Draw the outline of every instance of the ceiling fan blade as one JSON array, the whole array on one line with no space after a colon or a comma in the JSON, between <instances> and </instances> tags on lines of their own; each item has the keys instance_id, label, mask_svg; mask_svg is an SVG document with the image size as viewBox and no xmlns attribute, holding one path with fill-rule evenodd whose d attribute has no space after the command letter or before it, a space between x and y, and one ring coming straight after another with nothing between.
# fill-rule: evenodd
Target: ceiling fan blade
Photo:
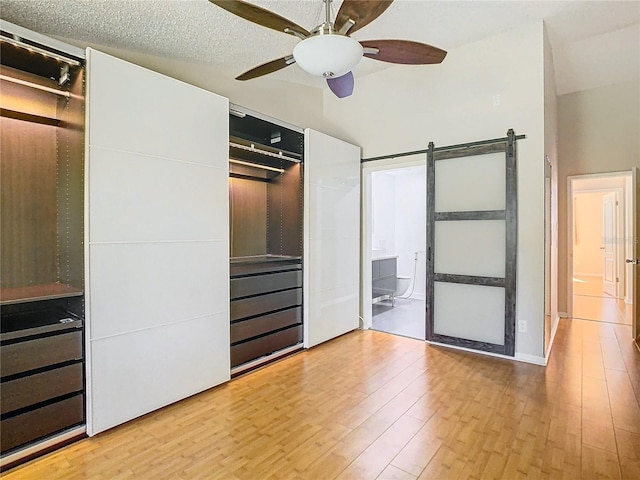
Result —
<instances>
[{"instance_id":1,"label":"ceiling fan blade","mask_svg":"<svg viewBox=\"0 0 640 480\"><path fill-rule=\"evenodd\" d=\"M405 40L370 40L360 42L364 49L364 56L377 60L391 63L402 64L437 64L442 62L447 54L447 52L431 45ZM373 53L375 49L378 53Z\"/></svg>"},{"instance_id":2,"label":"ceiling fan blade","mask_svg":"<svg viewBox=\"0 0 640 480\"><path fill-rule=\"evenodd\" d=\"M244 81L259 77L277 71L295 63L295 60L292 55L290 55L265 63L254 68L236 77L236 80Z\"/></svg>"},{"instance_id":3,"label":"ceiling fan blade","mask_svg":"<svg viewBox=\"0 0 640 480\"><path fill-rule=\"evenodd\" d=\"M354 77L351 71L339 77L331 78L327 78L327 83L332 92L339 98L344 98L349 96L353 93L354 87Z\"/></svg>"},{"instance_id":4,"label":"ceiling fan blade","mask_svg":"<svg viewBox=\"0 0 640 480\"><path fill-rule=\"evenodd\" d=\"M394 0L344 0L337 14L334 24L334 29L344 34L351 34L370 23L382 14L391 4ZM355 24L344 32L341 28L345 27L350 18Z\"/></svg>"},{"instance_id":5,"label":"ceiling fan blade","mask_svg":"<svg viewBox=\"0 0 640 480\"><path fill-rule=\"evenodd\" d=\"M252 22L281 32L293 34L296 32L306 37L312 35L307 30L291 21L277 14L258 6L239 0L208 0L212 3L234 14Z\"/></svg>"}]
</instances>

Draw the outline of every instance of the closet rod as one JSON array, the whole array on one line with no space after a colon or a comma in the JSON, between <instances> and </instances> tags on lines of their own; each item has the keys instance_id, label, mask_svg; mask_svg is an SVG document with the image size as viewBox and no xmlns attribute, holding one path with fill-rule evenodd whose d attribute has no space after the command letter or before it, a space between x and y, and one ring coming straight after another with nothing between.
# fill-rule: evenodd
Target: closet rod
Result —
<instances>
[{"instance_id":1,"label":"closet rod","mask_svg":"<svg viewBox=\"0 0 640 480\"><path fill-rule=\"evenodd\" d=\"M503 138L493 139L480 141L434 148L434 152L444 151L468 148L478 146L495 144L500 143L505 143L509 140L508 136ZM430 150L426 149L407 152L405 152L361 159L361 163L385 159L389 159L420 154L425 154ZM519 135L514 138L517 140L525 139L527 135Z\"/></svg>"},{"instance_id":2,"label":"closet rod","mask_svg":"<svg viewBox=\"0 0 640 480\"><path fill-rule=\"evenodd\" d=\"M69 92L57 90L53 88L48 87L34 83L4 75L0 74L0 79L21 85L62 96L68 99L72 96Z\"/></svg>"},{"instance_id":3,"label":"closet rod","mask_svg":"<svg viewBox=\"0 0 640 480\"><path fill-rule=\"evenodd\" d=\"M285 171L284 169L272 167L264 165L249 162L233 159L229 159L229 162L232 163L240 165L252 167L280 173L284 173Z\"/></svg>"}]
</instances>

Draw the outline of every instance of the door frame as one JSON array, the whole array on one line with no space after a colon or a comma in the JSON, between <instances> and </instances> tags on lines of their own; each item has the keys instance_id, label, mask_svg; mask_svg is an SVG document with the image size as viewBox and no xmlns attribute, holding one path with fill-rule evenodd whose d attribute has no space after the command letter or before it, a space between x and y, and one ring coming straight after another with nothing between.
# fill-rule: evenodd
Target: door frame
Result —
<instances>
[{"instance_id":1,"label":"door frame","mask_svg":"<svg viewBox=\"0 0 640 480\"><path fill-rule=\"evenodd\" d=\"M624 238L626 233L632 227L626 225L628 216L625 212L634 211L630 201L630 196L624 194L624 190L620 187L606 186L606 180L613 178L623 178L626 189L627 179L632 177L632 170L621 171L567 176L567 183L567 289L567 317L573 318L573 253L574 221L574 193L580 193L617 192L618 202L625 204L623 209L618 209L617 216L617 232L619 237ZM625 271L625 281L633 282L633 278L628 278L627 271L624 261L624 255L629 246L625 244L625 248L617 248L617 260L618 276ZM595 185L590 188L584 188L574 187L574 183L582 180L602 180L602 185ZM624 299L624 291L620 297L623 282L619 282L616 289L616 297Z\"/></svg>"},{"instance_id":2,"label":"door frame","mask_svg":"<svg viewBox=\"0 0 640 480\"><path fill-rule=\"evenodd\" d=\"M383 171L418 166L426 166L427 162L426 153L416 154L416 155L365 162L361 164L361 186L362 190L361 221L361 296L360 315L362 323L362 329L372 329L372 305L371 301L372 295L372 233L373 229L372 208L372 190L371 177L373 172Z\"/></svg>"}]
</instances>

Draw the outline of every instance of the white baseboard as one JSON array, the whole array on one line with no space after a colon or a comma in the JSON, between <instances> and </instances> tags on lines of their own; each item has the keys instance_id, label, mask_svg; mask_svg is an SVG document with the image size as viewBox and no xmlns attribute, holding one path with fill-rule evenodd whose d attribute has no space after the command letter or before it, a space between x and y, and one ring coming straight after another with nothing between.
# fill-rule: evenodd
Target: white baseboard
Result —
<instances>
[{"instance_id":1,"label":"white baseboard","mask_svg":"<svg viewBox=\"0 0 640 480\"><path fill-rule=\"evenodd\" d=\"M586 273L574 272L573 275L573 277L577 277L581 276L588 277L595 277L602 278L603 276L603 274L593 273Z\"/></svg>"},{"instance_id":2,"label":"white baseboard","mask_svg":"<svg viewBox=\"0 0 640 480\"><path fill-rule=\"evenodd\" d=\"M558 316L561 318L569 318L569 316L567 312L558 312Z\"/></svg>"},{"instance_id":3,"label":"white baseboard","mask_svg":"<svg viewBox=\"0 0 640 480\"><path fill-rule=\"evenodd\" d=\"M632 304L632 299L625 296L624 300L625 304L630 305Z\"/></svg>"},{"instance_id":4,"label":"white baseboard","mask_svg":"<svg viewBox=\"0 0 640 480\"><path fill-rule=\"evenodd\" d=\"M463 347L445 344L437 342L426 341L429 345L439 346L488 356L517 361L544 366L546 366L546 361L544 357L516 353L514 357L494 353L471 349Z\"/></svg>"},{"instance_id":5,"label":"white baseboard","mask_svg":"<svg viewBox=\"0 0 640 480\"><path fill-rule=\"evenodd\" d=\"M540 356L518 353L515 354L515 359L522 362L539 365L542 366L546 366L547 362L546 358Z\"/></svg>"}]
</instances>

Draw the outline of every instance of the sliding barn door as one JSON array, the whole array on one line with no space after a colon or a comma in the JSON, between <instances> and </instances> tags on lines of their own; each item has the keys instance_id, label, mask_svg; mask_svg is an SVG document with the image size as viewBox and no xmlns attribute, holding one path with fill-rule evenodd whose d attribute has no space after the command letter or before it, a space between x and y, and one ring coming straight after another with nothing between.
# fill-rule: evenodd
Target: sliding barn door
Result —
<instances>
[{"instance_id":1,"label":"sliding barn door","mask_svg":"<svg viewBox=\"0 0 640 480\"><path fill-rule=\"evenodd\" d=\"M87 341L88 433L92 435L228 380L229 376L228 162L228 100L219 96L90 49L87 56L87 203Z\"/></svg>"},{"instance_id":2,"label":"sliding barn door","mask_svg":"<svg viewBox=\"0 0 640 480\"><path fill-rule=\"evenodd\" d=\"M305 347L311 347L359 327L360 257L360 148L318 132L308 129L305 132L305 224L304 269Z\"/></svg>"},{"instance_id":3,"label":"sliding barn door","mask_svg":"<svg viewBox=\"0 0 640 480\"><path fill-rule=\"evenodd\" d=\"M510 134L508 141L469 147L435 149L431 143L428 155L427 168L427 340L441 343L514 356L516 237L516 190L515 137Z\"/></svg>"}]
</instances>

